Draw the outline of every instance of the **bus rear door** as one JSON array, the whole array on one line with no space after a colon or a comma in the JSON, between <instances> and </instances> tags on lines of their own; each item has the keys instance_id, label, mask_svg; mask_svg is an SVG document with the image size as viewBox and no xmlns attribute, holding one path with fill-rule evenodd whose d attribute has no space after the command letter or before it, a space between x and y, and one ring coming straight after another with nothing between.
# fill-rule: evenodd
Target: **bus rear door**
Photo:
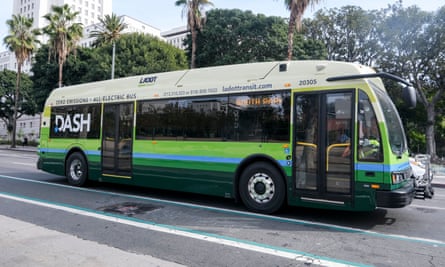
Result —
<instances>
[{"instance_id":1,"label":"bus rear door","mask_svg":"<svg viewBox=\"0 0 445 267\"><path fill-rule=\"evenodd\" d=\"M353 153L352 147L354 132L354 108L354 91L350 90L309 93L298 93L294 95L294 161L293 172L296 196L304 203L308 203L312 206L319 204L324 206L331 205L350 206L352 201L354 176Z\"/></svg>"},{"instance_id":2,"label":"bus rear door","mask_svg":"<svg viewBox=\"0 0 445 267\"><path fill-rule=\"evenodd\" d=\"M102 137L102 175L116 178L131 178L132 172L132 151L133 129L134 103L123 103L121 104L105 104L103 114Z\"/></svg>"}]
</instances>

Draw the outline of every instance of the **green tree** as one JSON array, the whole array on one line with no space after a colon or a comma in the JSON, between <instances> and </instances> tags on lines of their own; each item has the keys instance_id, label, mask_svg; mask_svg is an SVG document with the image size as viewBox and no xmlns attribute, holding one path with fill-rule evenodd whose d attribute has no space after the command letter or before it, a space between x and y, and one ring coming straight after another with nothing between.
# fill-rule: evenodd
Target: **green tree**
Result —
<instances>
[{"instance_id":1,"label":"green tree","mask_svg":"<svg viewBox=\"0 0 445 267\"><path fill-rule=\"evenodd\" d=\"M76 57L68 57L63 70L64 84L66 86L83 83L102 80L109 79L109 64L103 64L102 60L102 55L99 54L99 49L87 48L78 48ZM52 90L58 87L58 73L59 67L57 62L53 61L48 61L49 50L47 45L43 45L41 49L39 49L35 55L35 63L32 68L33 75L32 78L34 85L34 89L33 96L39 109L42 110L46 99ZM94 79L90 73L97 73L100 65L106 66L100 70L101 74L99 78Z\"/></svg>"},{"instance_id":2,"label":"green tree","mask_svg":"<svg viewBox=\"0 0 445 267\"><path fill-rule=\"evenodd\" d=\"M382 25L380 39L383 43L382 57L379 64L383 70L394 73L408 80L411 80L417 92L418 99L426 111L426 122L425 127L426 151L433 159L437 159L435 133L435 127L437 115L436 110L436 106L443 97L445 90L445 57L443 52L445 48L445 33L443 30L445 27L445 7L434 13L425 12L414 6L405 8L399 3L391 7L388 11L387 17Z\"/></svg>"},{"instance_id":3,"label":"green tree","mask_svg":"<svg viewBox=\"0 0 445 267\"><path fill-rule=\"evenodd\" d=\"M0 72L0 119L6 123L8 132L11 134L12 139L12 143L16 143L15 139L16 134L14 131L15 125L18 118L25 114L34 115L36 111L36 105L31 94L33 88L32 83L28 75L24 74L21 75L21 93L18 101L16 101L16 94L15 90L17 73L6 69Z\"/></svg>"},{"instance_id":4,"label":"green tree","mask_svg":"<svg viewBox=\"0 0 445 267\"><path fill-rule=\"evenodd\" d=\"M207 14L207 21L206 28L201 31L198 35L198 41L200 44L197 51L196 66L200 67L263 61L281 60L286 57L287 39L286 28L287 30L287 24L283 18L277 17L268 17L262 14L255 15L250 11L242 11L238 9L226 10L228 9L211 9ZM301 35L294 36L296 43L293 52L296 58L303 59L318 59L325 58L326 56L323 44L317 41L307 40ZM190 38L186 38L186 42L191 42Z\"/></svg>"},{"instance_id":5,"label":"green tree","mask_svg":"<svg viewBox=\"0 0 445 267\"><path fill-rule=\"evenodd\" d=\"M91 33L90 37L97 38L94 42L94 46L99 46L110 43L112 44L112 58L111 75L111 79L114 79L115 64L116 42L121 36L123 30L124 30L129 26L123 22L123 18L117 16L114 12L111 16L106 14L104 18L99 18L100 22L99 30L96 30Z\"/></svg>"},{"instance_id":6,"label":"green tree","mask_svg":"<svg viewBox=\"0 0 445 267\"><path fill-rule=\"evenodd\" d=\"M187 59L185 54L182 50L172 46L163 41L158 38L149 35L137 33L131 33L125 34L115 43L122 50L116 57L116 77L125 77L150 73L163 72L183 69L187 68ZM106 62L105 58L109 56L109 47L104 46L99 49L99 53L102 58L102 62ZM99 78L99 72L96 76L93 71L91 74Z\"/></svg>"},{"instance_id":7,"label":"green tree","mask_svg":"<svg viewBox=\"0 0 445 267\"><path fill-rule=\"evenodd\" d=\"M436 128L438 114L436 108L444 98L445 90L445 30L445 6L433 14L432 21L426 23L427 27L420 39L419 52L419 58L425 62L421 65L421 70L413 73L412 77L419 96L419 102L423 105L426 110L427 122L425 135L426 141L427 153L431 155L433 159L437 159Z\"/></svg>"},{"instance_id":8,"label":"green tree","mask_svg":"<svg viewBox=\"0 0 445 267\"><path fill-rule=\"evenodd\" d=\"M441 158L442 162L445 156L445 117L442 115L438 117L436 127L436 151L438 155ZM437 109L437 113L439 114L444 114L444 108L443 110L444 105L443 100L444 100L443 98L439 106L441 107Z\"/></svg>"},{"instance_id":9,"label":"green tree","mask_svg":"<svg viewBox=\"0 0 445 267\"><path fill-rule=\"evenodd\" d=\"M182 16L187 16L187 26L191 33L191 40L192 38L191 47L191 59L190 68L195 68L196 55L197 45L197 34L202 28L204 23L203 14L203 8L207 6L213 6L213 3L208 0L177 0L175 3L176 6L183 6Z\"/></svg>"},{"instance_id":10,"label":"green tree","mask_svg":"<svg viewBox=\"0 0 445 267\"><path fill-rule=\"evenodd\" d=\"M130 34L123 34L120 39L116 41L116 45L120 48L121 52L116 55L116 77L121 77L158 72L163 72L183 69L187 69L187 59L185 53L180 49L174 47L152 36L135 33ZM97 48L78 48L76 57L68 57L63 72L65 86L82 83L106 80L110 77L109 66L112 44L109 43ZM32 67L34 87L34 97L39 108L42 109L45 101L52 90L57 87L58 81L57 75L58 71L58 64L55 62L48 61L48 50L46 44L35 54L35 63Z\"/></svg>"},{"instance_id":11,"label":"green tree","mask_svg":"<svg viewBox=\"0 0 445 267\"><path fill-rule=\"evenodd\" d=\"M445 64L444 55L444 14L443 8L433 13L423 11L414 6L406 8L399 2L389 8L376 11L363 11L360 7L349 6L316 12L314 20L305 20L305 33L307 38L322 41L328 50L329 60L340 60L357 62L375 67L380 70L395 74L413 82L417 91L420 105L414 110L409 110L403 106L400 96L400 86L392 82L385 82L389 93L396 102L409 138L410 145L416 152L420 149L436 158L436 138L443 138L435 129L440 126L436 121L443 122L441 113L436 110L443 100L445 86L443 77Z\"/></svg>"},{"instance_id":12,"label":"green tree","mask_svg":"<svg viewBox=\"0 0 445 267\"><path fill-rule=\"evenodd\" d=\"M39 31L35 29L32 29L33 23L33 19L18 15L19 16L13 15L12 19L6 21L9 28L9 34L4 39L4 43L15 55L17 63L17 71L14 102L14 112L12 128L12 140L11 147L16 147L16 127L19 109L20 94L22 67L26 60L30 59L31 55L35 50L38 42L37 35L39 35Z\"/></svg>"},{"instance_id":13,"label":"green tree","mask_svg":"<svg viewBox=\"0 0 445 267\"><path fill-rule=\"evenodd\" d=\"M57 60L59 68L58 77L59 77L58 86L62 88L63 74L63 67L69 54L76 48L77 43L82 36L83 29L82 24L74 22L76 19L79 12L72 11L68 4L61 6L52 6L51 12L43 16L46 20L48 24L43 30L49 37L49 44L51 49L57 56Z\"/></svg>"},{"instance_id":14,"label":"green tree","mask_svg":"<svg viewBox=\"0 0 445 267\"><path fill-rule=\"evenodd\" d=\"M304 34L310 39L319 41L325 44L327 50L328 60L336 60L350 62L358 62L370 66L374 65L380 50L378 35L378 21L381 21L378 16L377 12L371 11L366 11L359 7L355 6L344 6L344 7L318 11L315 14L314 19L304 21Z\"/></svg>"},{"instance_id":15,"label":"green tree","mask_svg":"<svg viewBox=\"0 0 445 267\"><path fill-rule=\"evenodd\" d=\"M286 7L290 12L289 22L288 27L288 42L287 59L290 60L293 58L293 53L294 33L295 29L300 32L302 22L302 18L308 6L317 4L320 0L285 0Z\"/></svg>"},{"instance_id":16,"label":"green tree","mask_svg":"<svg viewBox=\"0 0 445 267\"><path fill-rule=\"evenodd\" d=\"M33 93L33 97L37 104L38 110L42 111L46 99L49 94L53 89L58 87L58 65L56 61L49 61L48 58L50 55L50 49L48 45L42 45L37 51L34 56L34 63L32 66L31 72L33 73L32 79L34 87Z\"/></svg>"}]
</instances>

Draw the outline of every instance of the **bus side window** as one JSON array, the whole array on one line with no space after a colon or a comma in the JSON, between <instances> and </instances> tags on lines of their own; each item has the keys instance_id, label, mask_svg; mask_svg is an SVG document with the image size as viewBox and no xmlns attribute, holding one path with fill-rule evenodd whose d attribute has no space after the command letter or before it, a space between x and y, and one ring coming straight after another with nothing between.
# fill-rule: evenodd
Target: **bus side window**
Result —
<instances>
[{"instance_id":1,"label":"bus side window","mask_svg":"<svg viewBox=\"0 0 445 267\"><path fill-rule=\"evenodd\" d=\"M381 144L381 138L380 131L377 119L374 110L368 97L364 92L360 91L359 94L358 113L358 125L357 123L358 131L357 147L358 149L358 159L362 161L379 161L379 162L383 160L383 156Z\"/></svg>"}]
</instances>

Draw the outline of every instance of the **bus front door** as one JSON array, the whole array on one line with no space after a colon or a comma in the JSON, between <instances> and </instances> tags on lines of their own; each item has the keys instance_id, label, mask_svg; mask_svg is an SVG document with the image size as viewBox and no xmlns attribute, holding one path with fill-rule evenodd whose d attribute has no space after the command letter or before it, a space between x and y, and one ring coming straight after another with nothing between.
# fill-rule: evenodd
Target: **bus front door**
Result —
<instances>
[{"instance_id":1,"label":"bus front door","mask_svg":"<svg viewBox=\"0 0 445 267\"><path fill-rule=\"evenodd\" d=\"M133 103L126 103L124 104L105 104L103 114L102 137L102 175L105 176L117 178L131 178L132 172L132 159L133 121L134 108Z\"/></svg>"},{"instance_id":2,"label":"bus front door","mask_svg":"<svg viewBox=\"0 0 445 267\"><path fill-rule=\"evenodd\" d=\"M353 143L354 129L353 125L354 117L353 113L354 94L353 90L296 94L294 100L295 106L294 115L294 164L293 169L296 195L303 202L310 202L315 204L344 206L353 205L352 200L354 176L353 163L353 151L351 147Z\"/></svg>"}]
</instances>

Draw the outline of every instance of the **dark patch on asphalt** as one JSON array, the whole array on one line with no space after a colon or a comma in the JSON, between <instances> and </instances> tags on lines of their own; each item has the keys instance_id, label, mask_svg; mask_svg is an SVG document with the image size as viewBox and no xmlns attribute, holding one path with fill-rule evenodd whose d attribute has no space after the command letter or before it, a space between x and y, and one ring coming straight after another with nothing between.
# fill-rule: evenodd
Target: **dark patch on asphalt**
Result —
<instances>
[{"instance_id":1,"label":"dark patch on asphalt","mask_svg":"<svg viewBox=\"0 0 445 267\"><path fill-rule=\"evenodd\" d=\"M161 206L157 206L148 204L129 202L123 202L125 203L121 203L103 207L97 209L99 210L108 213L113 213L131 217L135 215L146 213L154 210L162 208Z\"/></svg>"}]
</instances>

